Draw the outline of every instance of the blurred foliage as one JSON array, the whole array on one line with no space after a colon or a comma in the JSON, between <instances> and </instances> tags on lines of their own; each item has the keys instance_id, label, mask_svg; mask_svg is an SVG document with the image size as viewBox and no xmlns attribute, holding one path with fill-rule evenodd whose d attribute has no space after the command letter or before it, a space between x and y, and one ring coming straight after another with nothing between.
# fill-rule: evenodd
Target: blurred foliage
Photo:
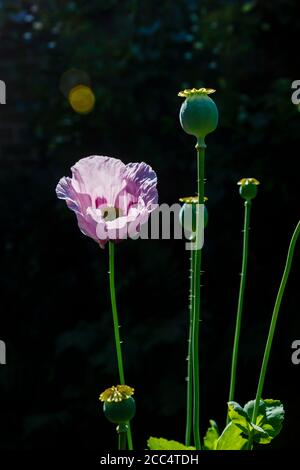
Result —
<instances>
[{"instance_id":1,"label":"blurred foliage","mask_svg":"<svg viewBox=\"0 0 300 470\"><path fill-rule=\"evenodd\" d=\"M206 191L210 216L206 237L201 359L202 391L202 428L206 430L210 414L209 403L218 403L214 420L225 421L229 368L240 264L242 205L236 183L243 176L255 177L262 182L253 210L249 281L239 369L238 402L246 401L254 395L263 345L290 234L299 216L298 150L300 141L298 109L291 102L291 82L299 77L299 57L294 49L300 37L300 25L297 21L298 7L295 1L180 0L146 1L130 0L56 0L30 1L0 1L1 48L6 65L4 72L8 90L14 85L19 92L10 93L5 113L16 112L28 128L20 146L2 146L1 191L0 205L3 228L1 232L1 338L7 342L8 365L0 369L0 413L2 425L0 448L22 449L76 446L98 449L101 443L113 448L115 436L102 414L98 396L101 390L116 383L117 375L109 304L107 274L107 254L79 233L73 216L55 196L55 184L78 158L95 153L106 154L122 158L125 162L146 160L158 172L160 201L170 203L196 191L194 139L181 132L177 114L182 100L176 96L182 88L208 86L218 89L215 98L220 111L220 127L208 139ZM149 435L160 433L170 439L183 440L185 413L185 376L188 258L181 241L122 242L118 247L117 274L120 313L126 360L127 382L136 388L137 411L134 427L137 431L136 443L141 449ZM299 415L297 390L292 389L296 371L290 360L290 345L299 331L297 275L299 271L296 259L294 272L288 288L266 386L266 394L280 397L287 409L285 427L277 446L292 446ZM74 67L88 73L96 100L95 110L87 116L75 114L59 89L61 74ZM0 119L6 118L2 106Z\"/></svg>"}]
</instances>

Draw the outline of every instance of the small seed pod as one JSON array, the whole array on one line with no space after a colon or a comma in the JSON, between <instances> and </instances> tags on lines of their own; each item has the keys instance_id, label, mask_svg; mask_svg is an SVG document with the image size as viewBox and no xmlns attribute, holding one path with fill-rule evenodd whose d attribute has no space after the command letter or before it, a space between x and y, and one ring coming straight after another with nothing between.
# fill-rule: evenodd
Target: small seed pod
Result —
<instances>
[{"instance_id":1,"label":"small seed pod","mask_svg":"<svg viewBox=\"0 0 300 470\"><path fill-rule=\"evenodd\" d=\"M118 424L125 423L129 421L135 416L136 409L135 401L132 396L120 402L104 402L103 409L104 413L106 417L110 422Z\"/></svg>"},{"instance_id":2,"label":"small seed pod","mask_svg":"<svg viewBox=\"0 0 300 470\"><path fill-rule=\"evenodd\" d=\"M184 203L180 210L179 216L179 220L182 227L188 232L195 233L197 228L197 209L198 197L188 197L184 198L180 198L180 202L184 202ZM208 221L208 211L206 205L204 205L204 229L207 225ZM205 202L208 199L205 197Z\"/></svg>"},{"instance_id":3,"label":"small seed pod","mask_svg":"<svg viewBox=\"0 0 300 470\"><path fill-rule=\"evenodd\" d=\"M199 139L205 139L206 135L212 132L216 129L218 122L218 110L215 103L208 95L215 92L215 90L203 88L198 89L192 88L194 89L189 89L179 92L178 96L186 98L181 107L179 116L181 125L185 132L198 138Z\"/></svg>"},{"instance_id":4,"label":"small seed pod","mask_svg":"<svg viewBox=\"0 0 300 470\"><path fill-rule=\"evenodd\" d=\"M240 187L239 188L239 192L242 198L246 200L247 201L249 201L256 197L257 193L257 187L260 183L257 179L253 178L243 178L237 183Z\"/></svg>"},{"instance_id":5,"label":"small seed pod","mask_svg":"<svg viewBox=\"0 0 300 470\"><path fill-rule=\"evenodd\" d=\"M127 423L134 417L136 410L135 400L132 396L134 392L134 389L126 385L117 385L105 390L101 395L99 399L103 402L103 410L106 417L110 422L117 424Z\"/></svg>"}]
</instances>

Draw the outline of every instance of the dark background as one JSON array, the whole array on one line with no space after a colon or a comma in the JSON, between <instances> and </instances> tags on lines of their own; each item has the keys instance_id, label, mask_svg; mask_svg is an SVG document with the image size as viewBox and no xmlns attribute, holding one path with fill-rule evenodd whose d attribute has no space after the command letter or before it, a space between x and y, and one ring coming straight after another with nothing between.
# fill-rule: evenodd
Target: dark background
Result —
<instances>
[{"instance_id":1,"label":"dark background","mask_svg":"<svg viewBox=\"0 0 300 470\"><path fill-rule=\"evenodd\" d=\"M182 88L206 86L216 88L215 100L220 110L220 126L207 140L207 185L209 220L205 243L201 335L201 434L213 417L223 428L229 384L229 372L241 262L243 206L236 184L241 177L252 176L262 181L252 212L249 270L241 343L236 400L242 404L254 397L268 327L285 260L289 239L299 218L299 108L291 103L291 82L300 78L299 58L300 16L296 1L153 0L149 1L84 0L76 1L56 0L38 2L0 1L0 78L7 84L7 105L0 105L0 186L1 240L0 244L1 290L0 338L7 344L7 366L0 366L0 449L71 448L101 450L115 447L115 429L104 418L98 396L105 388L118 382L108 288L107 253L79 232L74 215L55 196L55 185L78 159L94 153L119 157L125 162L145 160L158 174L160 202L172 203L196 190L194 141L180 129L178 113L182 100L176 96ZM136 388L137 415L133 423L135 447L143 449L150 434L184 441L187 338L188 258L183 241L125 241L117 246L117 290L127 383ZM298 444L300 366L291 365L291 343L300 337L299 307L299 251L298 247L281 311L263 396L283 400L287 413L282 434L268 448L290 448ZM86 116L75 114L59 89L60 76L73 66L88 72L97 101L94 111Z\"/></svg>"}]
</instances>

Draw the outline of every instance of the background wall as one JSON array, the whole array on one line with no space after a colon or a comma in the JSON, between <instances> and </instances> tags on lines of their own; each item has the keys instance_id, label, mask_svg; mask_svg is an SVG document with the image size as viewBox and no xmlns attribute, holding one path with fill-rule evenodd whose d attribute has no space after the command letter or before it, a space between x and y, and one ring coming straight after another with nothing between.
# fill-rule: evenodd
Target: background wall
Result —
<instances>
[{"instance_id":1,"label":"background wall","mask_svg":"<svg viewBox=\"0 0 300 470\"><path fill-rule=\"evenodd\" d=\"M177 116L182 101L176 95L182 88L206 86L218 89L214 97L220 111L220 126L208 139L206 190L209 214L204 257L203 320L201 327L202 433L212 417L223 427L229 384L229 372L240 271L243 207L236 183L243 176L254 176L262 182L253 205L249 273L236 398L241 404L254 398L264 344L291 234L299 218L299 108L291 103L291 82L300 78L296 47L300 34L296 2L287 0L263 1L131 0L81 1L51 0L38 2L0 1L0 78L7 84L7 104L0 107L0 208L2 229L0 235L1 296L0 337L7 345L7 366L0 366L0 449L31 449L69 447L100 449L114 447L114 430L102 415L98 395L103 389L117 382L117 376L107 279L107 253L79 232L73 215L55 195L55 185L80 157L96 153L122 158L125 162L146 160L158 173L160 202L172 203L196 191L194 141L181 130ZM118 297L128 383L136 388L137 414L134 424L136 446L143 449L150 434L183 441L185 420L185 386L187 341L188 257L182 241L128 241L117 246L117 271ZM296 445L299 412L297 380L300 370L291 363L291 343L300 336L299 313L299 246L282 307L265 388L265 397L282 399L287 410L284 431L271 448L287 448ZM75 114L59 90L60 76L73 66L88 72L96 97L96 108L86 117Z\"/></svg>"}]
</instances>

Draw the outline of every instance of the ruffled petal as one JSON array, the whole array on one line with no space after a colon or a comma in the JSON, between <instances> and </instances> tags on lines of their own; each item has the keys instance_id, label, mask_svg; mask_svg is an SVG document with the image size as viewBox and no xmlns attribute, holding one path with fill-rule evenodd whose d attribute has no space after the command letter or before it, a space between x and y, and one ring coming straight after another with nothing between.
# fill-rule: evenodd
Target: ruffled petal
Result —
<instances>
[{"instance_id":1,"label":"ruffled petal","mask_svg":"<svg viewBox=\"0 0 300 470\"><path fill-rule=\"evenodd\" d=\"M138 197L142 197L146 206L149 210L153 210L154 208L150 209L152 205L156 205L158 201L157 182L157 176L153 169L148 165L143 162L141 163L130 163L126 165L126 169L124 175L127 181L127 185L126 187L130 193L135 195L138 200Z\"/></svg>"},{"instance_id":2,"label":"ruffled petal","mask_svg":"<svg viewBox=\"0 0 300 470\"><path fill-rule=\"evenodd\" d=\"M74 189L71 178L67 177L63 177L59 182L56 188L56 193L58 198L66 201L67 206L77 214L86 215L87 208L91 206L91 197L87 194L77 193Z\"/></svg>"},{"instance_id":3,"label":"ruffled petal","mask_svg":"<svg viewBox=\"0 0 300 470\"><path fill-rule=\"evenodd\" d=\"M62 177L56 187L56 193L58 198L66 201L67 204L70 209L77 213L81 213L80 207L78 203L77 196L77 195L72 185L71 178L67 177Z\"/></svg>"}]
</instances>

